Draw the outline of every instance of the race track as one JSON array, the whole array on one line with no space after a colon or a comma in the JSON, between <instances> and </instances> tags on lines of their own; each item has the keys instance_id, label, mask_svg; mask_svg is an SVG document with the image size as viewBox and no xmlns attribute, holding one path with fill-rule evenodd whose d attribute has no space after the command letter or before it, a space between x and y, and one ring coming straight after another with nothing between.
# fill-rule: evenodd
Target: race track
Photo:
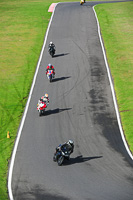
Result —
<instances>
[{"instance_id":1,"label":"race track","mask_svg":"<svg viewBox=\"0 0 133 200\"><path fill-rule=\"evenodd\" d=\"M13 171L12 180L12 189L14 200L86 200L131 200L133 197L133 164L126 151L121 137L117 121L110 87L98 33L96 19L92 7L93 3L88 2L82 6L77 3L66 3L58 4L56 8L49 32L48 38L41 62L39 71L26 118L17 150ZM65 161L64 165L59 167L52 159L56 146L68 140L69 138L75 141L75 149L71 157L70 161ZM38 100L46 91L49 94L50 102L45 116L39 117L36 107ZM56 77L51 84L45 75L45 70L48 63L52 63L55 67L56 73ZM53 59L48 53L48 43L52 40L56 44L56 56Z\"/></svg>"}]
</instances>

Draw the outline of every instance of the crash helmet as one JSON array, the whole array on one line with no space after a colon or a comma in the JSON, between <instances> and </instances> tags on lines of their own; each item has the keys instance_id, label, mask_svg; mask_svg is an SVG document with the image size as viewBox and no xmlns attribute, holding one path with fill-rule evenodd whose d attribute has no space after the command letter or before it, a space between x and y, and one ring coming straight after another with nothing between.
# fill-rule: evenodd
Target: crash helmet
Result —
<instances>
[{"instance_id":1,"label":"crash helmet","mask_svg":"<svg viewBox=\"0 0 133 200\"><path fill-rule=\"evenodd\" d=\"M69 144L72 146L74 145L74 142L71 140L69 140L68 143Z\"/></svg>"},{"instance_id":2,"label":"crash helmet","mask_svg":"<svg viewBox=\"0 0 133 200\"><path fill-rule=\"evenodd\" d=\"M48 64L49 68L52 68L52 64L48 63L50 64Z\"/></svg>"},{"instance_id":3,"label":"crash helmet","mask_svg":"<svg viewBox=\"0 0 133 200\"><path fill-rule=\"evenodd\" d=\"M49 94L45 93L44 98L47 98L48 100L48 95Z\"/></svg>"},{"instance_id":4,"label":"crash helmet","mask_svg":"<svg viewBox=\"0 0 133 200\"><path fill-rule=\"evenodd\" d=\"M51 41L50 44L51 45L54 43Z\"/></svg>"}]
</instances>

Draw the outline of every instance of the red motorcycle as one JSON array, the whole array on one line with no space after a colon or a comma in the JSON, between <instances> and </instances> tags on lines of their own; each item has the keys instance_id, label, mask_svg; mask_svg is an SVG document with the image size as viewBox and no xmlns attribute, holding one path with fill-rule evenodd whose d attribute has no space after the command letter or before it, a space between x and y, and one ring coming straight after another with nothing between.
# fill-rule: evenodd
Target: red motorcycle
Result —
<instances>
[{"instance_id":1,"label":"red motorcycle","mask_svg":"<svg viewBox=\"0 0 133 200\"><path fill-rule=\"evenodd\" d=\"M53 69L48 69L47 75L47 79L48 78L51 83L53 81L51 80L55 77L55 73Z\"/></svg>"},{"instance_id":2,"label":"red motorcycle","mask_svg":"<svg viewBox=\"0 0 133 200\"><path fill-rule=\"evenodd\" d=\"M39 117L40 116L44 115L45 111L46 107L47 109L47 104L44 102L40 102L42 103L37 104L37 109L39 113Z\"/></svg>"}]
</instances>

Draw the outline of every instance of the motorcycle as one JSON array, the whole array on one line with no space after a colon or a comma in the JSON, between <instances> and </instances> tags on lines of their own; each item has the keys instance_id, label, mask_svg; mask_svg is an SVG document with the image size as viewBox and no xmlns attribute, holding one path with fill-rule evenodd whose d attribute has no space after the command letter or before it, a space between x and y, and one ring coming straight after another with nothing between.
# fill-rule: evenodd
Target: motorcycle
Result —
<instances>
[{"instance_id":1,"label":"motorcycle","mask_svg":"<svg viewBox=\"0 0 133 200\"><path fill-rule=\"evenodd\" d=\"M44 115L45 111L46 107L47 109L47 104L44 102L40 102L42 103L37 104L37 109L39 113L39 117L40 116Z\"/></svg>"},{"instance_id":2,"label":"motorcycle","mask_svg":"<svg viewBox=\"0 0 133 200\"><path fill-rule=\"evenodd\" d=\"M51 80L55 77L54 70L53 69L49 69L47 73L47 78L48 78L51 83L53 81Z\"/></svg>"},{"instance_id":3,"label":"motorcycle","mask_svg":"<svg viewBox=\"0 0 133 200\"><path fill-rule=\"evenodd\" d=\"M49 53L53 58L55 53L55 48L54 47L50 47L48 51L49 51Z\"/></svg>"},{"instance_id":4,"label":"motorcycle","mask_svg":"<svg viewBox=\"0 0 133 200\"><path fill-rule=\"evenodd\" d=\"M64 160L65 159L69 160L70 158L70 154L66 148L67 147L63 147L63 149L62 147L60 151L56 151L56 152L53 157L53 161L58 163L58 166L61 166L63 164Z\"/></svg>"},{"instance_id":5,"label":"motorcycle","mask_svg":"<svg viewBox=\"0 0 133 200\"><path fill-rule=\"evenodd\" d=\"M80 1L80 5L82 5L86 2L83 0L82 0Z\"/></svg>"}]
</instances>

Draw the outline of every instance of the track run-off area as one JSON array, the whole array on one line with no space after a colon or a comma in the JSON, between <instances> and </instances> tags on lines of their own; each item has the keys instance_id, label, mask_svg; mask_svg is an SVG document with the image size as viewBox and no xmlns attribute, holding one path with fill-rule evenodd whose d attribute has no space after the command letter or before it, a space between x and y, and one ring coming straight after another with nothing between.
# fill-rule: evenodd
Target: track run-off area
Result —
<instances>
[{"instance_id":1,"label":"track run-off area","mask_svg":"<svg viewBox=\"0 0 133 200\"><path fill-rule=\"evenodd\" d=\"M10 200L80 200L131 200L133 197L133 174L132 172L133 162L126 148L120 132L110 84L101 43L98 32L98 26L97 21L93 7L96 4L102 2L88 2L81 6L78 1L74 3L61 3L57 4L48 27L42 51L25 111L19 130L10 165L8 184L9 196ZM75 146L74 152L69 161L65 161L62 166L58 166L53 160L53 155L55 151L55 147L70 139L74 140ZM50 103L44 116L39 117L36 107L38 100L45 93L49 94ZM55 68L56 77L51 84L45 74L46 67L50 62ZM52 59L48 52L48 45L51 40L56 46L56 54Z\"/></svg>"}]
</instances>

